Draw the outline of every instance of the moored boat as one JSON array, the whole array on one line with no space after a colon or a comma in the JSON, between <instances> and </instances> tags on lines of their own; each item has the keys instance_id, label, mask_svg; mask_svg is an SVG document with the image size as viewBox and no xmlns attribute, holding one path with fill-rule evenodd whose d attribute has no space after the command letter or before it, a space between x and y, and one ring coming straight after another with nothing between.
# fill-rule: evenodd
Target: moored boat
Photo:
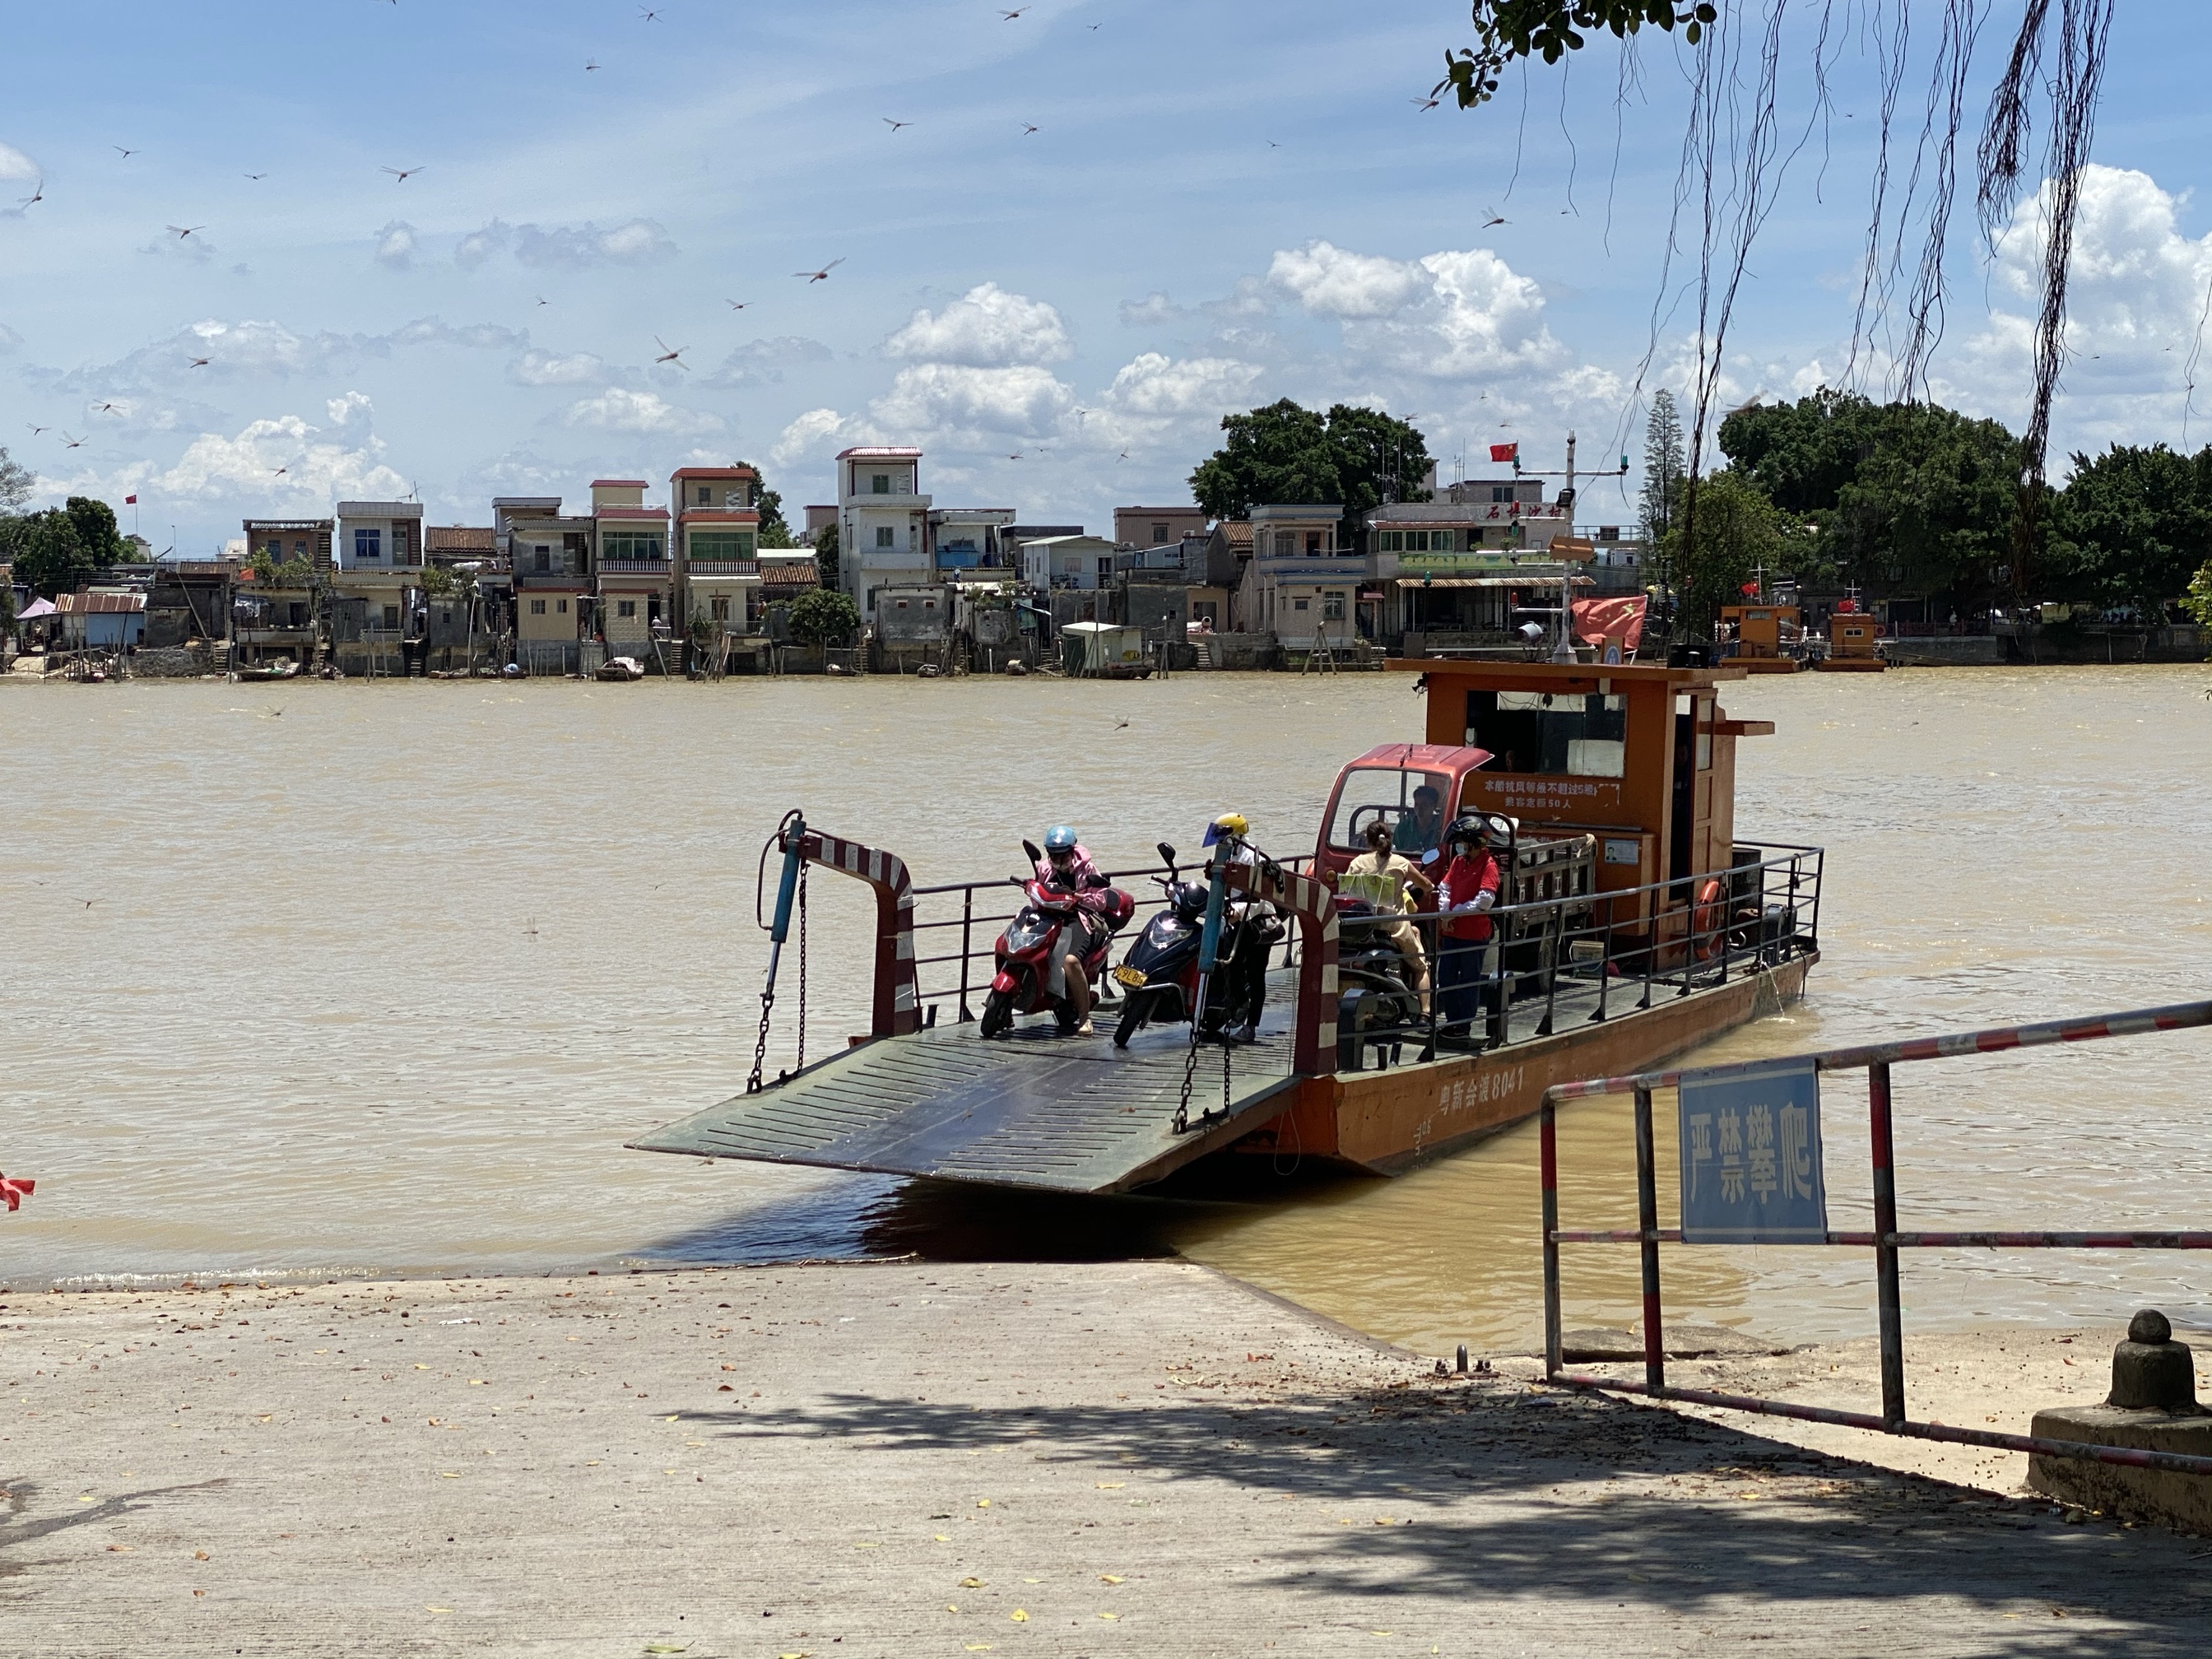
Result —
<instances>
[{"instance_id":1,"label":"moored boat","mask_svg":"<svg viewBox=\"0 0 2212 1659\"><path fill-rule=\"evenodd\" d=\"M626 655L609 658L594 671L594 679L604 682L626 682L643 679L646 669L638 659Z\"/></svg>"},{"instance_id":2,"label":"moored boat","mask_svg":"<svg viewBox=\"0 0 2212 1659\"><path fill-rule=\"evenodd\" d=\"M1145 1030L1121 1052L1106 1039L1060 1038L1048 1016L1018 1025L1007 1042L983 1042L969 1022L991 979L996 882L918 889L896 855L788 821L775 842L786 856L785 916L795 871L808 862L856 878L876 890L878 917L872 1030L853 1048L644 1138L641 1147L1069 1191L1132 1191L1206 1160L1269 1169L1313 1160L1390 1175L1533 1115L1553 1083L1650 1067L1796 999L1817 958L1820 849L1740 841L1735 825L1735 744L1774 728L1726 714L1718 691L1744 669L1420 660L1390 665L1421 675L1428 710L1422 738L1382 744L1345 764L1325 804L1312 853L1211 867L1223 902L1262 898L1291 919L1296 936L1255 1042L1194 1044L1188 1024ZM1370 1002L1338 964L1344 941L1333 884L1374 821L1391 823L1397 844L1419 854L1462 812L1486 815L1503 844L1491 984L1474 1011L1434 1006L1413 1021Z\"/></svg>"}]
</instances>

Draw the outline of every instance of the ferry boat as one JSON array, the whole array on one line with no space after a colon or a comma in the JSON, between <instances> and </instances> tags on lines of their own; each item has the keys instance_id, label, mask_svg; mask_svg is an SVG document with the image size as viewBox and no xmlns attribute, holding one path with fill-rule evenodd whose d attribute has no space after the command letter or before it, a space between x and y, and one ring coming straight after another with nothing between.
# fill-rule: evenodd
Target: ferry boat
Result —
<instances>
[{"instance_id":1,"label":"ferry boat","mask_svg":"<svg viewBox=\"0 0 2212 1659\"><path fill-rule=\"evenodd\" d=\"M779 926L811 868L863 881L877 896L872 1029L837 1052L765 1082L757 1072L746 1092L640 1139L640 1149L800 1164L1066 1192L1115 1193L1315 1164L1391 1176L1533 1115L1553 1083L1648 1069L1796 1000L1819 955L1820 848L1741 840L1735 824L1735 744L1774 727L1726 714L1719 693L1746 668L1413 659L1387 665L1418 676L1426 697L1425 730L1350 759L1317 811L1313 851L1209 870L1224 892L1266 899L1291 918L1294 933L1254 1042L1196 1042L1187 1024L1146 1028L1122 1050L1107 1035L1114 1009L1102 1006L1097 1037L1062 1036L1050 1014L1024 1019L999 1041L981 1040L974 1017L990 983L1006 881L918 886L896 854L788 818L769 849L784 859ZM1355 981L1337 973L1343 934L1333 886L1370 823L1413 815L1424 786L1439 792L1442 820L1479 811L1504 828L1493 995L1483 1018L1455 1031L1435 1009L1413 1024L1380 1023ZM1144 897L1139 871L1109 873ZM1228 802L1193 804L1199 823Z\"/></svg>"},{"instance_id":2,"label":"ferry boat","mask_svg":"<svg viewBox=\"0 0 2212 1659\"><path fill-rule=\"evenodd\" d=\"M1723 660L1734 661L1752 674L1795 673L1813 666L1807 654L1800 607L1793 604L1754 602L1722 607L1718 615Z\"/></svg>"}]
</instances>

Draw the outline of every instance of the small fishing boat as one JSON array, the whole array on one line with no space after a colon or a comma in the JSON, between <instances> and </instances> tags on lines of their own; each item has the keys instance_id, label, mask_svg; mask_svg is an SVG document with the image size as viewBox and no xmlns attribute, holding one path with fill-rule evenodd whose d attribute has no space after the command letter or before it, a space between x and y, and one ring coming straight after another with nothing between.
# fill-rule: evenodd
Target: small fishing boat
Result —
<instances>
[{"instance_id":1,"label":"small fishing boat","mask_svg":"<svg viewBox=\"0 0 2212 1659\"><path fill-rule=\"evenodd\" d=\"M1773 732L1771 722L1730 718L1718 695L1746 669L1421 659L1388 665L1417 675L1428 702L1425 732L1351 759L1322 803L1312 854L1210 866L1214 903L1263 898L1293 924L1291 959L1278 971L1255 1041L1197 1045L1187 1024L1146 1027L1127 1044L1062 1036L1050 1015L1019 1020L1004 1039L982 1042L972 1021L994 974L994 939L1008 915L1003 879L921 888L890 851L822 832L792 813L769 846L784 859L771 986L806 864L862 881L877 897L872 1028L848 1047L744 1093L635 1142L645 1150L817 1165L1065 1192L1124 1192L1152 1186L1191 1166L1261 1176L1319 1164L1390 1176L1533 1115L1552 1084L1648 1069L1796 999L1819 954L1820 848L1740 839L1734 817L1735 743ZM1375 822L1389 823L1400 848L1433 848L1454 815L1484 813L1504 840L1490 985L1478 1017L1387 1014L1338 965L1340 941L1334 884ZM1201 823L1226 801L1193 803L1190 821ZM1233 757L1224 757L1222 790L1234 797ZM1109 872L1127 885L1151 872Z\"/></svg>"},{"instance_id":2,"label":"small fishing boat","mask_svg":"<svg viewBox=\"0 0 2212 1659\"><path fill-rule=\"evenodd\" d=\"M609 658L596 669L593 678L601 682L623 682L640 680L645 677L645 669L641 660L625 655Z\"/></svg>"},{"instance_id":3,"label":"small fishing boat","mask_svg":"<svg viewBox=\"0 0 2212 1659\"><path fill-rule=\"evenodd\" d=\"M252 684L287 680L298 677L301 672L301 665L295 659L264 665L242 667L234 671L231 678L239 683Z\"/></svg>"}]
</instances>

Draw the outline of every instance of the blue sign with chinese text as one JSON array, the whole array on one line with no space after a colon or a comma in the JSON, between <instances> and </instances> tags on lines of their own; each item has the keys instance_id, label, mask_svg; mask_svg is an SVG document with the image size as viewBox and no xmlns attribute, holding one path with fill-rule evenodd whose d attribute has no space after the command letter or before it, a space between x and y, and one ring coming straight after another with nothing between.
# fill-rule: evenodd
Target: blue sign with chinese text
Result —
<instances>
[{"instance_id":1,"label":"blue sign with chinese text","mask_svg":"<svg viewBox=\"0 0 2212 1659\"><path fill-rule=\"evenodd\" d=\"M1797 1058L1753 1067L1683 1073L1680 1086L1680 1230L1684 1242L1694 1243L1821 1243L1827 1238L1817 1073L1811 1060Z\"/></svg>"}]
</instances>

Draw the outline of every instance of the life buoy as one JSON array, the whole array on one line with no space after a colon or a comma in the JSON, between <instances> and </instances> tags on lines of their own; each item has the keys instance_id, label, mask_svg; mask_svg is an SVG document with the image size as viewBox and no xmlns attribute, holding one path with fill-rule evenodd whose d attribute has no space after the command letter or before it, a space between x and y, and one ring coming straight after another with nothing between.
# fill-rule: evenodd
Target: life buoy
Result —
<instances>
[{"instance_id":1,"label":"life buoy","mask_svg":"<svg viewBox=\"0 0 2212 1659\"><path fill-rule=\"evenodd\" d=\"M1723 885L1717 878L1709 878L1697 888L1692 921L1696 939L1696 955L1700 961L1710 960L1722 950L1725 942L1721 933L1723 919Z\"/></svg>"}]
</instances>

